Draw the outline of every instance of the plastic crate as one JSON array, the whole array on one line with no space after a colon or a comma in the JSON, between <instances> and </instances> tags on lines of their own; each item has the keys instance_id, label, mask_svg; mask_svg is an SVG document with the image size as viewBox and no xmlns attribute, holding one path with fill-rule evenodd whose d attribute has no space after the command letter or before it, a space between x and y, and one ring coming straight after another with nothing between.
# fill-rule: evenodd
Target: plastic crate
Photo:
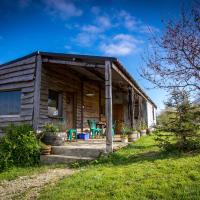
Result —
<instances>
[{"instance_id":1,"label":"plastic crate","mask_svg":"<svg viewBox=\"0 0 200 200\"><path fill-rule=\"evenodd\" d=\"M89 138L89 133L79 133L78 135L78 139L88 140Z\"/></svg>"}]
</instances>

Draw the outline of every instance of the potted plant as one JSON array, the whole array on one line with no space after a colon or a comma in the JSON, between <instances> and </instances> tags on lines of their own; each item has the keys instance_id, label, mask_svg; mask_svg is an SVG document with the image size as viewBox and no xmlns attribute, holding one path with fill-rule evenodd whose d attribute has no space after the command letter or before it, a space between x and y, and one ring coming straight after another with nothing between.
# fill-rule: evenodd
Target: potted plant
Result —
<instances>
[{"instance_id":1,"label":"potted plant","mask_svg":"<svg viewBox=\"0 0 200 200\"><path fill-rule=\"evenodd\" d=\"M129 142L133 142L137 140L138 138L138 130L137 132L136 128L131 128L129 132L128 133L128 140Z\"/></svg>"},{"instance_id":2,"label":"potted plant","mask_svg":"<svg viewBox=\"0 0 200 200\"><path fill-rule=\"evenodd\" d=\"M121 133L120 138L121 136L121 142L126 143L128 143L128 136L129 128L126 124L122 124L121 129Z\"/></svg>"},{"instance_id":3,"label":"potted plant","mask_svg":"<svg viewBox=\"0 0 200 200\"><path fill-rule=\"evenodd\" d=\"M140 136L145 136L146 134L147 125L146 124L143 120L140 124Z\"/></svg>"},{"instance_id":4,"label":"potted plant","mask_svg":"<svg viewBox=\"0 0 200 200\"><path fill-rule=\"evenodd\" d=\"M45 124L43 128L43 132L44 136L43 136L42 140L45 144L55 146L60 146L64 144L65 140L65 138L64 137L60 135L58 127L56 126L52 123L49 123Z\"/></svg>"}]
</instances>

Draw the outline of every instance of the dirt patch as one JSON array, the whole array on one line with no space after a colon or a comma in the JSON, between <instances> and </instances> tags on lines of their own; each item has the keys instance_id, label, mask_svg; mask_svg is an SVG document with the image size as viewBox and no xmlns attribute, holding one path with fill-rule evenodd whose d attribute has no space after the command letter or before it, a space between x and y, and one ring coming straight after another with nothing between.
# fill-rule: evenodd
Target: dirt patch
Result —
<instances>
[{"instance_id":1,"label":"dirt patch","mask_svg":"<svg viewBox=\"0 0 200 200\"><path fill-rule=\"evenodd\" d=\"M17 199L37 199L37 197L41 189L42 189L46 186L55 182L62 178L70 175L74 173L74 170L68 169L51 169L47 171L47 172L30 176L23 176L11 181L4 181L0 182L0 199L2 200Z\"/></svg>"}]
</instances>

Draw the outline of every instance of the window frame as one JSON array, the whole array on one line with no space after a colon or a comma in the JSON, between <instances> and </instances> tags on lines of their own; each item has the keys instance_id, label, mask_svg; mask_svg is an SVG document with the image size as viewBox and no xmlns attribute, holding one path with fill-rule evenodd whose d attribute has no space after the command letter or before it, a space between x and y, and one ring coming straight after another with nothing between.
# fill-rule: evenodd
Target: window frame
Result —
<instances>
[{"instance_id":1,"label":"window frame","mask_svg":"<svg viewBox=\"0 0 200 200\"><path fill-rule=\"evenodd\" d=\"M10 90L0 90L0 94L2 92L18 92L16 91L20 92L19 107L19 113L15 114L3 114L1 115L0 113L0 118L9 118L20 117L21 115L21 106L22 98L21 100L22 94L22 90L20 89L12 89Z\"/></svg>"},{"instance_id":2,"label":"window frame","mask_svg":"<svg viewBox=\"0 0 200 200\"><path fill-rule=\"evenodd\" d=\"M52 91L58 94L58 100L57 104L58 104L57 108L58 112L58 115L54 116L49 114L49 104L49 102L47 106L48 106L47 110L48 112L48 117L51 118L62 118L63 112L63 92L52 89L48 89L48 101L49 99L49 95L50 91Z\"/></svg>"}]
</instances>

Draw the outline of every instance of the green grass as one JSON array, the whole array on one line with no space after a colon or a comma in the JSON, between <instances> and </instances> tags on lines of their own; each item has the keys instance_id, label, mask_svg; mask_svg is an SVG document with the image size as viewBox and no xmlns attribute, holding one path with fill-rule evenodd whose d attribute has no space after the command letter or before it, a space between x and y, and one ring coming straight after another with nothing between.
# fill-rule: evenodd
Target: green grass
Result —
<instances>
[{"instance_id":1,"label":"green grass","mask_svg":"<svg viewBox=\"0 0 200 200\"><path fill-rule=\"evenodd\" d=\"M48 170L54 168L63 167L65 166L59 165L40 165L42 166L30 167L14 167L9 169L5 171L0 173L0 183L3 180L12 180L17 178L21 176L32 176L30 175L46 172Z\"/></svg>"},{"instance_id":2,"label":"green grass","mask_svg":"<svg viewBox=\"0 0 200 200\"><path fill-rule=\"evenodd\" d=\"M178 199L182 200L187 199L200 199L200 154L196 153L181 154L161 152L156 146L152 136L145 136L135 143L114 153L107 158L103 158L84 167L81 167L79 172L58 182L56 185L50 186L43 190L40 196L41 200L48 199L53 200L72 199L76 200L79 199L83 200L98 199L108 199L123 200L132 199L136 200L157 199Z\"/></svg>"}]
</instances>

